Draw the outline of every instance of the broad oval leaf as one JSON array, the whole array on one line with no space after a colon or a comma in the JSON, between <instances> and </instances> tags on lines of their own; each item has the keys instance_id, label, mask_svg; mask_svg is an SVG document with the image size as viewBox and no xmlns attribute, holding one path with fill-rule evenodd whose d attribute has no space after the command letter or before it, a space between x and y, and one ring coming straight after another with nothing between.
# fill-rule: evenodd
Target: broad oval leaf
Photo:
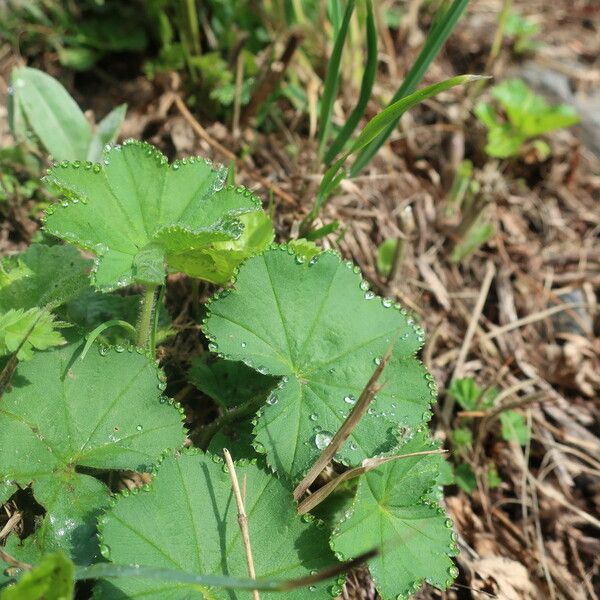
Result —
<instances>
[{"instance_id":1,"label":"broad oval leaf","mask_svg":"<svg viewBox=\"0 0 600 600\"><path fill-rule=\"evenodd\" d=\"M76 102L59 82L48 74L33 68L21 67L13 70L11 78L12 94L10 101L11 111L11 128L16 138L22 140L28 138L29 129L38 137L45 148L56 159L76 160L86 157L92 136L90 125Z\"/></svg>"},{"instance_id":2,"label":"broad oval leaf","mask_svg":"<svg viewBox=\"0 0 600 600\"><path fill-rule=\"evenodd\" d=\"M130 139L125 144L105 150L103 165L87 162L62 162L49 170L46 179L65 199L47 210L44 227L49 233L97 254L93 277L94 284L100 289L106 291L134 283L159 284L163 282L168 267L215 283L224 283L230 278L239 262L251 254L261 251L272 240L273 230L257 199L247 188L224 186L225 170L215 168L208 160L192 157L168 164L166 157L151 145Z\"/></svg>"},{"instance_id":3,"label":"broad oval leaf","mask_svg":"<svg viewBox=\"0 0 600 600\"><path fill-rule=\"evenodd\" d=\"M105 557L118 564L138 564L147 567L160 567L195 573L247 577L245 556L230 477L222 462L196 451L187 451L178 456L166 458L157 470L152 483L143 491L120 498L100 519L100 536ZM236 465L238 480L246 482L245 504L252 550L257 577L275 577L285 579L308 575L310 571L331 565L335 560L328 546L326 529L313 523L307 523L298 517L291 493L282 482L252 464ZM107 600L126 597L186 600L192 596L192 590L216 600L231 600L248 597L249 593L141 579L134 580L115 579L99 582L95 596ZM304 589L285 592L286 599L303 600L309 596L316 599L331 597L325 589L326 583L315 584L313 594ZM276 594L261 592L261 598L277 598Z\"/></svg>"},{"instance_id":4,"label":"broad oval leaf","mask_svg":"<svg viewBox=\"0 0 600 600\"><path fill-rule=\"evenodd\" d=\"M109 501L110 493L105 484L89 474L90 470L124 469L147 470L166 449L179 447L185 437L178 410L164 401L161 395L164 377L152 360L138 353L97 347L89 352L83 361L79 357L80 345L72 344L60 350L36 354L31 361L19 365L13 377L11 390L4 394L0 408L0 472L5 479L24 487L32 484L35 499L46 509L46 515L34 534L26 538L22 548L14 537L9 541L10 553L31 558L58 548L68 551L78 563L89 563L97 554L97 546L93 537L96 513Z\"/></svg>"},{"instance_id":5,"label":"broad oval leaf","mask_svg":"<svg viewBox=\"0 0 600 600\"><path fill-rule=\"evenodd\" d=\"M442 590L451 585L458 572L451 558L458 553L451 521L440 506L431 500L430 493L439 474L440 455L422 455L397 459L365 474L360 480L353 505L333 531L330 545L340 558L356 555L366 548L381 547L381 554L369 561L369 567L378 591L383 600L395 600L416 593L425 580ZM435 448L421 433L417 433L398 450L400 455L431 450Z\"/></svg>"},{"instance_id":6,"label":"broad oval leaf","mask_svg":"<svg viewBox=\"0 0 600 600\"><path fill-rule=\"evenodd\" d=\"M257 449L265 448L269 465L293 479L299 478L311 465L346 418L382 357L393 346L393 355L381 378L382 389L337 456L341 462L355 466L368 457L391 450L397 445L399 428L412 428L430 418L429 405L435 397L435 383L414 355L424 341L423 332L406 313L390 300L376 297L351 262L343 262L335 253L325 252L307 261L284 245L248 260L240 269L234 288L210 303L205 329L219 353L232 360L242 360L260 372L282 377L282 385L271 396L262 410L255 428Z\"/></svg>"}]
</instances>

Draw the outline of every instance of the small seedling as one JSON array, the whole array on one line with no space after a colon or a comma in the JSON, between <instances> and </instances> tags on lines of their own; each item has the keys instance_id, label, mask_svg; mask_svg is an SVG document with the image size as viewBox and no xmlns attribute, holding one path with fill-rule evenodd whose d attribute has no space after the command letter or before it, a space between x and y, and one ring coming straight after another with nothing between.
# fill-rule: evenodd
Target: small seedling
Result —
<instances>
[{"instance_id":1,"label":"small seedling","mask_svg":"<svg viewBox=\"0 0 600 600\"><path fill-rule=\"evenodd\" d=\"M539 24L531 19L523 16L517 11L511 11L506 22L505 31L505 35L511 39L513 49L516 54L523 54L537 51L542 44L534 38L541 32Z\"/></svg>"},{"instance_id":2,"label":"small seedling","mask_svg":"<svg viewBox=\"0 0 600 600\"><path fill-rule=\"evenodd\" d=\"M480 102L475 108L475 114L488 131L487 143L485 149L489 156L500 158L507 158L517 156L521 153L524 143L554 130L573 125L580 121L574 108L564 105L549 105L544 98L535 94L520 79L512 79L493 87L491 93L496 103Z\"/></svg>"}]
</instances>

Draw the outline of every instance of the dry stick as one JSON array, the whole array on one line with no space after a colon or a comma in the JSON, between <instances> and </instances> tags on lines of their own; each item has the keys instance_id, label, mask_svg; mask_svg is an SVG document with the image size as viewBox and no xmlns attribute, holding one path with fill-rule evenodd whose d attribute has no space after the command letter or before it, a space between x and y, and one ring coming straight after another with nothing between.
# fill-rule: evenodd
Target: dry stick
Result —
<instances>
[{"instance_id":1,"label":"dry stick","mask_svg":"<svg viewBox=\"0 0 600 600\"><path fill-rule=\"evenodd\" d=\"M251 177L257 181L276 195L290 205L296 205L296 200L289 194L283 190L276 184L264 178L258 174L242 160L212 137L200 124L191 113L183 101L180 96L175 96L174 101L179 111L198 136L206 141L211 147L224 156L230 161L233 161L238 169L243 170Z\"/></svg>"},{"instance_id":2,"label":"dry stick","mask_svg":"<svg viewBox=\"0 0 600 600\"><path fill-rule=\"evenodd\" d=\"M249 103L244 110L241 119L242 126L246 125L275 89L283 77L291 59L303 38L303 35L298 31L290 33L283 52L280 58L272 62L268 67L264 76L253 93Z\"/></svg>"},{"instance_id":3,"label":"dry stick","mask_svg":"<svg viewBox=\"0 0 600 600\"><path fill-rule=\"evenodd\" d=\"M224 447L223 452L229 473L238 509L238 521L241 532L246 558L248 574L251 579L256 579L253 557L250 541L247 516L245 511L244 502L237 477L234 464L230 452ZM252 593L253 600L260 600L260 596L257 590L253 590Z\"/></svg>"},{"instance_id":4,"label":"dry stick","mask_svg":"<svg viewBox=\"0 0 600 600\"><path fill-rule=\"evenodd\" d=\"M22 562L16 559L7 553L0 547L0 559L6 563L11 567L24 570L28 570L32 569L32 565L28 563Z\"/></svg>"},{"instance_id":5,"label":"dry stick","mask_svg":"<svg viewBox=\"0 0 600 600\"><path fill-rule=\"evenodd\" d=\"M334 479L323 486L303 500L298 507L298 514L303 515L325 500L340 484L350 479L357 477L374 469L388 462L405 458L435 454L443 454L449 451L442 449L435 450L415 452L402 455L397 455L386 457L365 459L360 466L346 471Z\"/></svg>"},{"instance_id":6,"label":"dry stick","mask_svg":"<svg viewBox=\"0 0 600 600\"><path fill-rule=\"evenodd\" d=\"M391 356L392 348L390 348L375 370L373 374L362 392L356 404L340 428L327 446L323 451L310 470L294 491L294 499L297 501L301 498L325 467L333 458L355 428L367 410L375 395L380 389L377 382L389 360Z\"/></svg>"},{"instance_id":7,"label":"dry stick","mask_svg":"<svg viewBox=\"0 0 600 600\"><path fill-rule=\"evenodd\" d=\"M559 306L555 306L547 309L524 317L503 326L494 329L480 338L483 340L490 340L510 331L546 318L554 314L576 308L590 307L589 303L568 303Z\"/></svg>"},{"instance_id":8,"label":"dry stick","mask_svg":"<svg viewBox=\"0 0 600 600\"><path fill-rule=\"evenodd\" d=\"M471 346L474 335L495 273L495 268L493 263L489 261L486 266L486 271L480 292L464 339L451 380L459 376ZM445 423L449 425L455 402L454 398L450 395L446 395L442 411L442 417Z\"/></svg>"}]
</instances>

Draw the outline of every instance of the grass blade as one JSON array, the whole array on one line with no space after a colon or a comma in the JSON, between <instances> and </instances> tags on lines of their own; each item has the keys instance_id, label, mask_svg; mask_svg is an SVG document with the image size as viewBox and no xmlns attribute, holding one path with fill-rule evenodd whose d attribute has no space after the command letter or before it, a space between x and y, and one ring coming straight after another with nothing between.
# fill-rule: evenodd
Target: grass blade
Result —
<instances>
[{"instance_id":1,"label":"grass blade","mask_svg":"<svg viewBox=\"0 0 600 600\"><path fill-rule=\"evenodd\" d=\"M350 570L356 566L369 560L380 553L376 548L358 556L354 559L336 564L308 576L295 579L285 580L269 578L261 578L255 579L218 575L207 575L191 573L179 570L140 566L109 563L100 563L83 567L76 567L75 580L84 580L110 578L138 578L149 579L174 583L231 589L282 592L307 586L330 578Z\"/></svg>"},{"instance_id":2,"label":"grass blade","mask_svg":"<svg viewBox=\"0 0 600 600\"><path fill-rule=\"evenodd\" d=\"M377 69L377 54L378 50L377 33L373 11L372 0L367 0L366 4L367 10L366 22L367 44L367 59L361 83L359 98L357 103L344 126L342 128L326 153L324 159L324 164L329 165L343 148L355 129L365 112L368 101L370 98L376 75Z\"/></svg>"},{"instance_id":3,"label":"grass blade","mask_svg":"<svg viewBox=\"0 0 600 600\"><path fill-rule=\"evenodd\" d=\"M468 4L469 0L454 0L444 15L439 18L431 29L422 50L391 101L391 106L400 99L412 94L422 79L429 66L437 56ZM389 137L399 121L401 113L395 120L391 121L387 128L383 131L359 154L350 171L351 176L356 176L372 158Z\"/></svg>"},{"instance_id":4,"label":"grass blade","mask_svg":"<svg viewBox=\"0 0 600 600\"><path fill-rule=\"evenodd\" d=\"M319 140L319 156L323 156L324 149L329 137L331 129L331 118L335 99L339 83L341 57L348 31L349 24L355 5L355 0L349 0L338 32L336 36L333 50L328 65L325 79L324 92L321 101Z\"/></svg>"},{"instance_id":5,"label":"grass blade","mask_svg":"<svg viewBox=\"0 0 600 600\"><path fill-rule=\"evenodd\" d=\"M386 132L390 124L394 125L403 113L423 101L453 87L481 79L484 76L471 75L467 74L454 77L426 87L398 100L379 113L367 123L348 151L341 156L325 173L318 189L315 204L302 223L300 231L302 236L306 236L312 223L317 216L331 194L346 174L342 169L343 164L350 155L359 152L371 144L373 140L377 141L382 134Z\"/></svg>"}]
</instances>

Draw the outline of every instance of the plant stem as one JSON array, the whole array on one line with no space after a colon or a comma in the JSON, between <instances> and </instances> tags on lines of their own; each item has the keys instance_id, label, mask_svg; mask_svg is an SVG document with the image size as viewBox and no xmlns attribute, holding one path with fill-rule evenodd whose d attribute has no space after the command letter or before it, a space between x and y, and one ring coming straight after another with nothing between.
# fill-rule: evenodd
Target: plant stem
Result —
<instances>
[{"instance_id":1,"label":"plant stem","mask_svg":"<svg viewBox=\"0 0 600 600\"><path fill-rule=\"evenodd\" d=\"M140 347L147 348L149 343L154 322L153 317L156 301L156 291L158 286L154 285L148 285L145 289L141 303L140 311L137 324L137 328L136 344Z\"/></svg>"}]
</instances>

